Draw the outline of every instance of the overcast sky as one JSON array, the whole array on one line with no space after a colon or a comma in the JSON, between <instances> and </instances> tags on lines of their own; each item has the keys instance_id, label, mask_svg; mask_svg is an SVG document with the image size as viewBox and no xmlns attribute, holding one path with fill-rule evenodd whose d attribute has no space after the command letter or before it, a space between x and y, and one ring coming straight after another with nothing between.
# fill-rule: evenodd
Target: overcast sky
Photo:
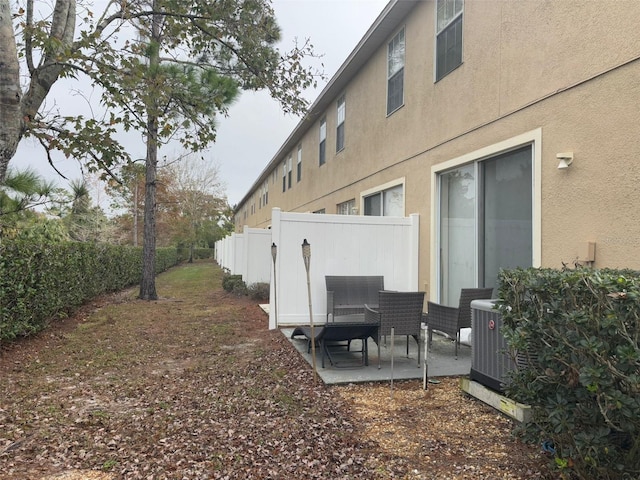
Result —
<instances>
[{"instance_id":1,"label":"overcast sky","mask_svg":"<svg viewBox=\"0 0 640 480\"><path fill-rule=\"evenodd\" d=\"M265 93L245 92L230 109L229 117L218 119L217 142L207 151L202 154L206 160L219 163L222 180L225 184L229 203L233 205L240 201L299 121L298 117L284 115L278 104ZM318 83L318 87L305 93L307 100L312 103L387 4L388 0L273 0L273 7L282 32L281 50L293 49L295 38L300 43L309 38L317 54L324 55L319 59L311 59L309 64L325 71L327 79ZM58 177L48 164L43 151L29 140L23 140L10 166L20 169L29 164L47 178L55 180L65 188L67 183ZM92 96L91 92L75 92L70 90L76 86L58 82L47 103L52 106L54 101L60 105L67 106L71 103L78 103L80 110L87 108L82 96ZM124 141L133 159L145 157L145 146L140 134L131 134ZM76 161L56 156L55 166L68 178L77 178L81 175ZM160 155L176 156L183 152L177 147L165 147Z\"/></svg>"}]
</instances>

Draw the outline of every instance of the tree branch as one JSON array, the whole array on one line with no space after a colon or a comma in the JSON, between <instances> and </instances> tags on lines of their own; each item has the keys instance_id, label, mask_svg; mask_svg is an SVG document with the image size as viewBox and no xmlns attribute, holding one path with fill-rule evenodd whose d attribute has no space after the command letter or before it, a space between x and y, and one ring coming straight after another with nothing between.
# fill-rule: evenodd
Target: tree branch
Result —
<instances>
[{"instance_id":1,"label":"tree branch","mask_svg":"<svg viewBox=\"0 0 640 480\"><path fill-rule=\"evenodd\" d=\"M37 137L38 140L41 145L45 151L46 153L48 162L50 165L56 172L59 176L66 180L68 180L68 178L61 173L54 164L51 155L51 149L46 145L44 141L41 137Z\"/></svg>"},{"instance_id":2,"label":"tree branch","mask_svg":"<svg viewBox=\"0 0 640 480\"><path fill-rule=\"evenodd\" d=\"M23 30L25 45L25 53L26 61L29 73L33 75L35 69L33 60L32 37L33 20L33 16L34 0L27 0L26 21L26 25L24 31Z\"/></svg>"}]
</instances>

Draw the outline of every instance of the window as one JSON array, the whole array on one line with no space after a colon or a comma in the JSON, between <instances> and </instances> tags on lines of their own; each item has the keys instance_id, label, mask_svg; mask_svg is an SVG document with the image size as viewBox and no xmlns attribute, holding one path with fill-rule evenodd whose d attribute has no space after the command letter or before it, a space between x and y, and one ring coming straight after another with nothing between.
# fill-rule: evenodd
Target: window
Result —
<instances>
[{"instance_id":1,"label":"window","mask_svg":"<svg viewBox=\"0 0 640 480\"><path fill-rule=\"evenodd\" d=\"M377 216L404 216L404 208L403 185L399 185L386 189L364 197L364 215Z\"/></svg>"},{"instance_id":2,"label":"window","mask_svg":"<svg viewBox=\"0 0 640 480\"><path fill-rule=\"evenodd\" d=\"M346 110L345 97L344 95L338 99L337 104L337 117L336 140L336 153L344 149L345 143L345 116Z\"/></svg>"},{"instance_id":3,"label":"window","mask_svg":"<svg viewBox=\"0 0 640 480\"><path fill-rule=\"evenodd\" d=\"M438 81L459 66L462 62L462 39L463 17L463 6L464 0L437 0L437 27L436 50L436 81Z\"/></svg>"},{"instance_id":4,"label":"window","mask_svg":"<svg viewBox=\"0 0 640 480\"><path fill-rule=\"evenodd\" d=\"M324 214L326 213L324 207L323 209L317 210L312 213L316 214Z\"/></svg>"},{"instance_id":5,"label":"window","mask_svg":"<svg viewBox=\"0 0 640 480\"><path fill-rule=\"evenodd\" d=\"M326 126L326 118L322 118L320 122L319 139L319 165L321 166L325 164L326 158L326 133L327 135Z\"/></svg>"},{"instance_id":6,"label":"window","mask_svg":"<svg viewBox=\"0 0 640 480\"><path fill-rule=\"evenodd\" d=\"M342 215L355 215L357 214L355 208L355 199L351 199L351 200L338 204L336 210L337 214Z\"/></svg>"},{"instance_id":7,"label":"window","mask_svg":"<svg viewBox=\"0 0 640 480\"><path fill-rule=\"evenodd\" d=\"M287 172L288 188L290 189L292 185L292 156L290 155L287 161Z\"/></svg>"},{"instance_id":8,"label":"window","mask_svg":"<svg viewBox=\"0 0 640 480\"><path fill-rule=\"evenodd\" d=\"M531 267L533 262L533 151L531 145L445 171L439 175L439 275L440 302L446 305L457 306L461 289L468 286L496 287L498 272L502 268Z\"/></svg>"},{"instance_id":9,"label":"window","mask_svg":"<svg viewBox=\"0 0 640 480\"><path fill-rule=\"evenodd\" d=\"M285 160L282 165L282 191L284 192L286 191L287 175L287 165Z\"/></svg>"},{"instance_id":10,"label":"window","mask_svg":"<svg viewBox=\"0 0 640 480\"><path fill-rule=\"evenodd\" d=\"M405 32L403 28L392 40L388 45L388 67L387 90L387 113L388 115L402 106L404 101L403 94L404 67L405 61Z\"/></svg>"},{"instance_id":11,"label":"window","mask_svg":"<svg viewBox=\"0 0 640 480\"><path fill-rule=\"evenodd\" d=\"M299 145L297 151L297 182L301 182L302 166L302 147L303 146Z\"/></svg>"},{"instance_id":12,"label":"window","mask_svg":"<svg viewBox=\"0 0 640 480\"><path fill-rule=\"evenodd\" d=\"M262 203L263 205L267 205L268 203L268 180L265 180L264 184L263 185L263 191L262 196L263 198Z\"/></svg>"}]
</instances>

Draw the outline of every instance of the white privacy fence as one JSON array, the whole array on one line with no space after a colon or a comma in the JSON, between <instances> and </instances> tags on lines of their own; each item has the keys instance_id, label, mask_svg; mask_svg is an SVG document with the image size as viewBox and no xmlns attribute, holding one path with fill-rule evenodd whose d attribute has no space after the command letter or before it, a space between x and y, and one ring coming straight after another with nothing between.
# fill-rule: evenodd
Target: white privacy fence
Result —
<instances>
[{"instance_id":1,"label":"white privacy fence","mask_svg":"<svg viewBox=\"0 0 640 480\"><path fill-rule=\"evenodd\" d=\"M232 234L215 243L215 258L218 264L223 268L227 269L233 274L241 274L243 260L242 256L244 252L244 234L231 233Z\"/></svg>"},{"instance_id":2,"label":"white privacy fence","mask_svg":"<svg viewBox=\"0 0 640 480\"><path fill-rule=\"evenodd\" d=\"M244 251L243 258L244 262L241 272L243 279L247 285L260 282L269 283L271 278L272 261L271 250L271 243L272 235L270 230L251 228L244 226Z\"/></svg>"},{"instance_id":3,"label":"white privacy fence","mask_svg":"<svg viewBox=\"0 0 640 480\"><path fill-rule=\"evenodd\" d=\"M314 322L322 323L326 322L326 298L325 275L384 275L385 290L418 291L419 216L415 213L409 217L385 217L307 214L284 212L275 207L272 212L271 241L277 245L276 272L276 281L271 283L269 326L272 330L279 326L309 324L309 301L307 289L307 278L301 248L304 238L311 244L310 277L312 308ZM273 277L273 262L269 251L269 259ZM277 289L274 293L274 283Z\"/></svg>"},{"instance_id":4,"label":"white privacy fence","mask_svg":"<svg viewBox=\"0 0 640 480\"><path fill-rule=\"evenodd\" d=\"M242 234L234 233L217 242L215 247L215 258L220 266L227 269L233 274L240 274L247 285L260 282L269 283L271 278L271 230L251 228L245 226Z\"/></svg>"}]
</instances>

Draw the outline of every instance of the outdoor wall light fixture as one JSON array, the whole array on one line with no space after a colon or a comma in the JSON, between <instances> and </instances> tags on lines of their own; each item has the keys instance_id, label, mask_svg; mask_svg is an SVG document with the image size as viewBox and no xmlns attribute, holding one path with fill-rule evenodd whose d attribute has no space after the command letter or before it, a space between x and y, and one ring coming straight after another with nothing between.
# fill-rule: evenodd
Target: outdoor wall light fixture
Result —
<instances>
[{"instance_id":1,"label":"outdoor wall light fixture","mask_svg":"<svg viewBox=\"0 0 640 480\"><path fill-rule=\"evenodd\" d=\"M573 152L567 152L563 153L560 153L556 154L556 158L559 160L558 169L566 169L572 164L573 160Z\"/></svg>"}]
</instances>

